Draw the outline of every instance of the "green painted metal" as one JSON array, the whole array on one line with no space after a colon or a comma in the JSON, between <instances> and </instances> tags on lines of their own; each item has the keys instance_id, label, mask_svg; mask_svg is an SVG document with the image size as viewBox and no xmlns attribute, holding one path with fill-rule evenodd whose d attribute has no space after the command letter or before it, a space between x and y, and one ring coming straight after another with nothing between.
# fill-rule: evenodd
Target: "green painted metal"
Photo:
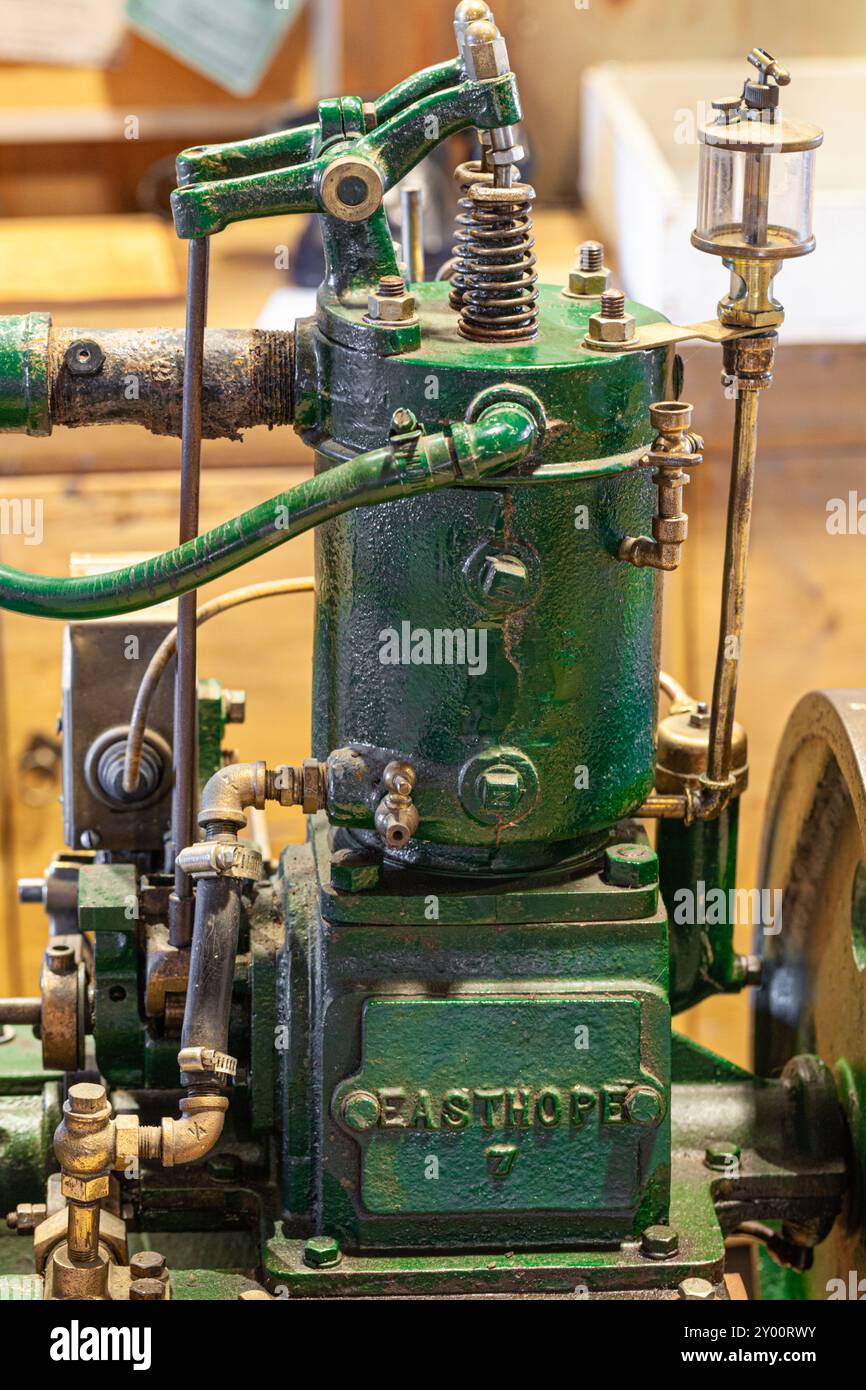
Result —
<instances>
[{"instance_id":1,"label":"green painted metal","mask_svg":"<svg viewBox=\"0 0 866 1390\"><path fill-rule=\"evenodd\" d=\"M287 1155L284 1206L297 1229L309 1201L310 1173L302 1158L313 1156L313 1188L321 1190L323 1228L348 1248L439 1248L468 1243L557 1246L578 1239L615 1242L666 1216L670 1168L668 1101L670 1017L666 999L668 950L665 917L654 908L635 918L634 905L647 888L611 890L606 920L535 920L530 907L514 922L467 909L448 920L431 919L429 898L422 883L415 908L389 923L389 886L347 898L365 905L364 915L319 919L313 895L299 886L312 870L308 852L292 851L282 866L289 963L287 1012L296 1022L281 1064L292 1097L284 1143L303 1152ZM375 1122L365 1131L352 1120L358 1092L374 1094ZM624 1098L636 1086L645 1086L653 1113L630 1120ZM324 823L316 836L319 886L329 870ZM452 981L447 1000L436 997L444 981Z\"/></svg>"},{"instance_id":2,"label":"green painted metal","mask_svg":"<svg viewBox=\"0 0 866 1390\"><path fill-rule=\"evenodd\" d=\"M310 321L298 329L296 398L298 426L317 440L317 468L328 470L345 451L382 435L397 402L409 408L426 429L436 430L443 419L472 413L498 392L530 392L540 402L547 426L535 458L495 484L353 512L317 531L317 619L314 670L314 752L321 758L346 745L410 757L417 772L418 834L401 857L426 867L499 872L536 868L597 851L617 821L639 805L654 783L660 588L657 572L622 564L616 554L620 538L649 529L655 493L637 458L649 440L648 405L663 393L667 355L663 350L607 355L581 347L591 308L546 285L541 291L539 342L521 347L481 346L457 335L445 285L419 286L421 348L383 359L334 342ZM480 814L476 794L484 758L515 769L524 791L514 813ZM475 665L424 654L423 641L454 632L484 656ZM515 594L489 592L489 566L500 556L517 557L526 578ZM640 306L630 306L640 324L658 317ZM347 324L355 310L341 308Z\"/></svg>"},{"instance_id":3,"label":"green painted metal","mask_svg":"<svg viewBox=\"0 0 866 1390\"><path fill-rule=\"evenodd\" d=\"M671 928L672 984L671 1002L675 1014L715 994L740 991L746 982L741 958L734 949L734 923L729 904L736 887L736 862L740 798L735 798L718 818L686 825L682 821L664 820L659 823L657 841L661 867L661 891L669 913Z\"/></svg>"},{"instance_id":4,"label":"green painted metal","mask_svg":"<svg viewBox=\"0 0 866 1390\"><path fill-rule=\"evenodd\" d=\"M108 616L147 607L195 588L238 567L352 507L367 506L444 487L470 485L485 473L501 470L531 454L538 434L534 420L519 406L501 405L490 410L474 425L455 424L447 431L423 439L405 453L392 446L361 454L332 469L283 492L210 531L163 554L123 569L85 577L43 577L0 564L0 607L37 616L63 618Z\"/></svg>"},{"instance_id":5,"label":"green painted metal","mask_svg":"<svg viewBox=\"0 0 866 1390\"><path fill-rule=\"evenodd\" d=\"M226 724L223 700L223 688L218 680L212 678L198 681L198 777L200 791L222 765L222 742Z\"/></svg>"},{"instance_id":6,"label":"green painted metal","mask_svg":"<svg viewBox=\"0 0 866 1390\"><path fill-rule=\"evenodd\" d=\"M51 434L48 371L48 339L50 328L50 314L30 313L25 315L0 317L0 431L21 432L36 436Z\"/></svg>"},{"instance_id":7,"label":"green painted metal","mask_svg":"<svg viewBox=\"0 0 866 1390\"><path fill-rule=\"evenodd\" d=\"M380 178L383 192L395 185L444 139L468 128L490 129L518 123L522 115L513 74L480 82L467 81L439 90L432 86L420 95L411 87L389 102L387 117L366 135L328 145L318 157L309 158L309 128L273 137L267 147L231 145L225 158L213 146L204 156L196 150L180 155L179 168L183 182L172 196L175 228L179 237L188 238L212 235L234 221L293 213L325 213L320 184L331 161L346 153L373 166ZM226 176L225 168L241 166L249 171L239 176ZM206 178L201 182L192 182L203 165ZM285 161L274 166L275 152ZM363 224L359 222L359 237L364 240ZM339 267L333 264L328 269L341 275ZM256 162L263 155L266 168Z\"/></svg>"}]
</instances>

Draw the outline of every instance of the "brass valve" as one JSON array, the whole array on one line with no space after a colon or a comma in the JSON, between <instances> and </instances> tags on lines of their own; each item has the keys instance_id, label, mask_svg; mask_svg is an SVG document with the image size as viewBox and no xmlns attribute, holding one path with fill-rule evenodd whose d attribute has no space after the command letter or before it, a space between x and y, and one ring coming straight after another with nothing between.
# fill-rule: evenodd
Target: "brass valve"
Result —
<instances>
[{"instance_id":1,"label":"brass valve","mask_svg":"<svg viewBox=\"0 0 866 1390\"><path fill-rule=\"evenodd\" d=\"M662 401L650 406L650 420L657 433L649 452L641 460L641 466L654 466L653 480L658 490L657 510L652 523L653 536L624 537L619 546L619 558L640 567L648 566L670 571L679 565L682 547L687 535L688 518L682 507L682 489L691 481L682 464L693 465L702 461L703 439L690 431L693 406L683 401Z\"/></svg>"}]
</instances>

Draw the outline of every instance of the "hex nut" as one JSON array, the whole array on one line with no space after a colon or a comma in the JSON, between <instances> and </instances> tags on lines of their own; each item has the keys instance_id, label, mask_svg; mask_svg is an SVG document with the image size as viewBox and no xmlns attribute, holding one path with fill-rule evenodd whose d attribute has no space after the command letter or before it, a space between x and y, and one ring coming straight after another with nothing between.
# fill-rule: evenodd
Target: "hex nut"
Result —
<instances>
[{"instance_id":1,"label":"hex nut","mask_svg":"<svg viewBox=\"0 0 866 1390\"><path fill-rule=\"evenodd\" d=\"M658 880L658 858L655 852L650 846L631 843L620 843L608 847L605 851L605 877L608 883L621 887L634 888L655 884Z\"/></svg>"},{"instance_id":2,"label":"hex nut","mask_svg":"<svg viewBox=\"0 0 866 1390\"><path fill-rule=\"evenodd\" d=\"M338 1264L342 1258L338 1240L325 1236L316 1236L306 1240L304 1248L304 1261L309 1267L320 1268Z\"/></svg>"},{"instance_id":3,"label":"hex nut","mask_svg":"<svg viewBox=\"0 0 866 1390\"><path fill-rule=\"evenodd\" d=\"M137 1114L121 1113L115 1117L115 1157L114 1166L117 1170L126 1171L136 1164L139 1157L139 1118Z\"/></svg>"},{"instance_id":4,"label":"hex nut","mask_svg":"<svg viewBox=\"0 0 866 1390\"><path fill-rule=\"evenodd\" d=\"M398 296L381 296L374 292L368 296L368 317L374 321L391 324L412 321L416 316L416 304L415 297L408 292Z\"/></svg>"},{"instance_id":5,"label":"hex nut","mask_svg":"<svg viewBox=\"0 0 866 1390\"><path fill-rule=\"evenodd\" d=\"M584 341L591 346L602 344L612 345L625 343L634 340L636 336L636 322L633 315L626 312L615 318L608 317L599 312L590 316L588 323L588 332Z\"/></svg>"},{"instance_id":6,"label":"hex nut","mask_svg":"<svg viewBox=\"0 0 866 1390\"><path fill-rule=\"evenodd\" d=\"M650 1259L667 1259L673 1257L677 1252L679 1245L678 1233L670 1227L658 1225L646 1227L641 1238L641 1254Z\"/></svg>"},{"instance_id":7,"label":"hex nut","mask_svg":"<svg viewBox=\"0 0 866 1390\"><path fill-rule=\"evenodd\" d=\"M87 1203L99 1201L109 1195L109 1178L108 1174L87 1178L82 1178L67 1174L61 1174L61 1194L69 1200Z\"/></svg>"},{"instance_id":8,"label":"hex nut","mask_svg":"<svg viewBox=\"0 0 866 1390\"><path fill-rule=\"evenodd\" d=\"M165 1297L165 1286L163 1280L156 1278L133 1279L129 1286L129 1298L133 1301L162 1301Z\"/></svg>"},{"instance_id":9,"label":"hex nut","mask_svg":"<svg viewBox=\"0 0 866 1390\"><path fill-rule=\"evenodd\" d=\"M611 272L607 267L603 267L599 270L590 271L573 268L569 274L568 293L580 297L598 297L609 287Z\"/></svg>"},{"instance_id":10,"label":"hex nut","mask_svg":"<svg viewBox=\"0 0 866 1390\"><path fill-rule=\"evenodd\" d=\"M157 1251L147 1250L131 1256L129 1266L132 1280L145 1279L161 1279L166 1273L166 1257Z\"/></svg>"}]
</instances>

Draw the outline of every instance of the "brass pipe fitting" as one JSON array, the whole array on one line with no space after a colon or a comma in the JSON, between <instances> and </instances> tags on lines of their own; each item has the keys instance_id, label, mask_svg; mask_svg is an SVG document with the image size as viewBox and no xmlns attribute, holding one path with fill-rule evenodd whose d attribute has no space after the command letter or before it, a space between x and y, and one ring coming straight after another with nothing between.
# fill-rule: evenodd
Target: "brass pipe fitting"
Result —
<instances>
[{"instance_id":1,"label":"brass pipe fitting","mask_svg":"<svg viewBox=\"0 0 866 1390\"><path fill-rule=\"evenodd\" d=\"M111 1109L103 1086L91 1083L79 1083L71 1087L63 1107L63 1118L55 1133L54 1148L61 1170L61 1192L67 1202L67 1238L53 1254L51 1272L51 1293L56 1298L103 1297L107 1291L109 1254L100 1244L100 1203L109 1193L109 1175L115 1159L115 1133Z\"/></svg>"},{"instance_id":2,"label":"brass pipe fitting","mask_svg":"<svg viewBox=\"0 0 866 1390\"><path fill-rule=\"evenodd\" d=\"M396 760L387 764L383 772L383 781L386 791L375 812L374 824L378 833L389 849L402 849L416 832L419 822L419 813L412 800L412 793L416 780L415 770L409 763Z\"/></svg>"},{"instance_id":3,"label":"brass pipe fitting","mask_svg":"<svg viewBox=\"0 0 866 1390\"><path fill-rule=\"evenodd\" d=\"M215 1145L222 1134L228 1102L227 1097L216 1093L190 1094L179 1101L180 1118L164 1117L159 1126L145 1126L139 1130L141 1158L159 1160L166 1167L196 1162L205 1157Z\"/></svg>"},{"instance_id":4,"label":"brass pipe fitting","mask_svg":"<svg viewBox=\"0 0 866 1390\"><path fill-rule=\"evenodd\" d=\"M702 459L703 439L690 431L693 406L683 401L662 401L650 406L650 421L657 433L650 450L641 460L641 466L655 466L653 477L658 493L657 509L652 522L653 536L623 537L618 550L619 558L640 567L651 567L669 571L676 569L680 562L682 546L687 536L688 518L682 507L682 490L691 481L682 464L697 465Z\"/></svg>"}]
</instances>

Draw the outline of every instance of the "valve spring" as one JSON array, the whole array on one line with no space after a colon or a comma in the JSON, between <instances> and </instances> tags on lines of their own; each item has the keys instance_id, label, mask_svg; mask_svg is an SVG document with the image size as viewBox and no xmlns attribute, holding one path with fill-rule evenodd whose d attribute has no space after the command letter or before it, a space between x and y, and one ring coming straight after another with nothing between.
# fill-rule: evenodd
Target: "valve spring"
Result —
<instances>
[{"instance_id":1,"label":"valve spring","mask_svg":"<svg viewBox=\"0 0 866 1390\"><path fill-rule=\"evenodd\" d=\"M468 192L472 214L464 251L465 266L463 296L458 327L463 336L481 342L515 342L532 340L537 334L538 298L531 211L535 193L529 184L516 183L504 188L477 181Z\"/></svg>"},{"instance_id":2,"label":"valve spring","mask_svg":"<svg viewBox=\"0 0 866 1390\"><path fill-rule=\"evenodd\" d=\"M474 203L469 195L472 187L479 183L493 185L493 173L483 171L481 160L472 160L459 164L453 173L460 192L457 214L455 218L455 235L452 253L453 269L450 278L449 305L456 310L461 310L466 284L465 276L468 268L466 253L474 220L473 215Z\"/></svg>"}]
</instances>

